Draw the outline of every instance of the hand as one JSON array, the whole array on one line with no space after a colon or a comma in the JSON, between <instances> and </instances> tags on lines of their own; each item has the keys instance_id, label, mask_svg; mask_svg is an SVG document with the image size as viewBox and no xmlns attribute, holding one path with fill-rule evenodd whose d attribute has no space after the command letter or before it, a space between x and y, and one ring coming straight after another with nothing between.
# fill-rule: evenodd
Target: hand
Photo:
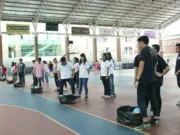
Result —
<instances>
[{"instance_id":1,"label":"hand","mask_svg":"<svg viewBox=\"0 0 180 135\"><path fill-rule=\"evenodd\" d=\"M179 74L179 71L175 73L176 76L180 75Z\"/></svg>"},{"instance_id":2,"label":"hand","mask_svg":"<svg viewBox=\"0 0 180 135\"><path fill-rule=\"evenodd\" d=\"M108 80L108 76L106 76L106 80Z\"/></svg>"},{"instance_id":3,"label":"hand","mask_svg":"<svg viewBox=\"0 0 180 135\"><path fill-rule=\"evenodd\" d=\"M138 89L139 82L140 81L135 81L134 85L136 89L137 87Z\"/></svg>"},{"instance_id":4,"label":"hand","mask_svg":"<svg viewBox=\"0 0 180 135\"><path fill-rule=\"evenodd\" d=\"M161 77L163 76L161 73L157 72L156 71L156 76Z\"/></svg>"}]
</instances>

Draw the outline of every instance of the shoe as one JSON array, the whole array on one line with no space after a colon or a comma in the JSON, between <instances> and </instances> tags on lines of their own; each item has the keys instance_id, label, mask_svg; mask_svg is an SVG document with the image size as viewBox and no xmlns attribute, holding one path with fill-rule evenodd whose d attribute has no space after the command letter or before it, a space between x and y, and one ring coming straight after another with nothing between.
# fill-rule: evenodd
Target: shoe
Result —
<instances>
[{"instance_id":1,"label":"shoe","mask_svg":"<svg viewBox=\"0 0 180 135\"><path fill-rule=\"evenodd\" d=\"M87 97L89 96L85 96L85 99L89 98Z\"/></svg>"},{"instance_id":2,"label":"shoe","mask_svg":"<svg viewBox=\"0 0 180 135\"><path fill-rule=\"evenodd\" d=\"M151 126L149 122L145 123L143 123L139 126L135 127L135 130L139 130L140 131L144 130L148 130L152 127Z\"/></svg>"},{"instance_id":3,"label":"shoe","mask_svg":"<svg viewBox=\"0 0 180 135\"><path fill-rule=\"evenodd\" d=\"M180 100L179 100L176 105L180 105Z\"/></svg>"},{"instance_id":4,"label":"shoe","mask_svg":"<svg viewBox=\"0 0 180 135\"><path fill-rule=\"evenodd\" d=\"M105 95L102 95L101 98L105 98Z\"/></svg>"},{"instance_id":5,"label":"shoe","mask_svg":"<svg viewBox=\"0 0 180 135\"><path fill-rule=\"evenodd\" d=\"M151 125L154 126L159 126L159 124L160 124L158 119L151 119L150 122Z\"/></svg>"},{"instance_id":6,"label":"shoe","mask_svg":"<svg viewBox=\"0 0 180 135\"><path fill-rule=\"evenodd\" d=\"M62 95L57 96L60 98L64 96Z\"/></svg>"},{"instance_id":7,"label":"shoe","mask_svg":"<svg viewBox=\"0 0 180 135\"><path fill-rule=\"evenodd\" d=\"M111 94L111 97L116 97L116 95L115 94Z\"/></svg>"},{"instance_id":8,"label":"shoe","mask_svg":"<svg viewBox=\"0 0 180 135\"><path fill-rule=\"evenodd\" d=\"M105 95L105 98L110 98L112 96L108 95Z\"/></svg>"},{"instance_id":9,"label":"shoe","mask_svg":"<svg viewBox=\"0 0 180 135\"><path fill-rule=\"evenodd\" d=\"M78 98L81 98L80 94L79 96L75 96Z\"/></svg>"}]
</instances>

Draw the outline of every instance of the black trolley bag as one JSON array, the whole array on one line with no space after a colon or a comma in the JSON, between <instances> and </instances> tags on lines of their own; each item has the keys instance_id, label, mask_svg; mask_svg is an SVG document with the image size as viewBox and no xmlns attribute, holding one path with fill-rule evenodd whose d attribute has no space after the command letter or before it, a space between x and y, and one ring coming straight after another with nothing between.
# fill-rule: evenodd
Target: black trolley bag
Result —
<instances>
[{"instance_id":1,"label":"black trolley bag","mask_svg":"<svg viewBox=\"0 0 180 135\"><path fill-rule=\"evenodd\" d=\"M16 83L15 82L14 87L22 87L22 85L19 81L18 83Z\"/></svg>"},{"instance_id":2,"label":"black trolley bag","mask_svg":"<svg viewBox=\"0 0 180 135\"><path fill-rule=\"evenodd\" d=\"M72 94L67 95L59 96L59 102L63 104L72 104L76 103L76 101L77 97Z\"/></svg>"},{"instance_id":3,"label":"black trolley bag","mask_svg":"<svg viewBox=\"0 0 180 135\"><path fill-rule=\"evenodd\" d=\"M7 84L13 84L14 82L14 80L7 80Z\"/></svg>"},{"instance_id":4,"label":"black trolley bag","mask_svg":"<svg viewBox=\"0 0 180 135\"><path fill-rule=\"evenodd\" d=\"M119 107L117 110L117 122L118 122L125 125L130 126L137 126L141 124L142 122L142 118L140 113L133 113L133 110L138 107L125 106L121 106L123 107Z\"/></svg>"},{"instance_id":5,"label":"black trolley bag","mask_svg":"<svg viewBox=\"0 0 180 135\"><path fill-rule=\"evenodd\" d=\"M6 78L4 78L0 77L0 81L6 81Z\"/></svg>"},{"instance_id":6,"label":"black trolley bag","mask_svg":"<svg viewBox=\"0 0 180 135\"><path fill-rule=\"evenodd\" d=\"M34 94L38 94L43 93L42 87L37 88L33 87L31 89L31 93Z\"/></svg>"}]
</instances>

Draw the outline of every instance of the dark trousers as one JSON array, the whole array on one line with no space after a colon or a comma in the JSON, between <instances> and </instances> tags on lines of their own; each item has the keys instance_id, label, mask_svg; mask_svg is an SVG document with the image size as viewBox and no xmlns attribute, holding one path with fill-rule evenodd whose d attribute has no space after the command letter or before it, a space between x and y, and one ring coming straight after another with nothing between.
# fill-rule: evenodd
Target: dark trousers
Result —
<instances>
[{"instance_id":1,"label":"dark trousers","mask_svg":"<svg viewBox=\"0 0 180 135\"><path fill-rule=\"evenodd\" d=\"M158 116L160 116L162 104L162 102L160 90L161 86L155 86L155 90L154 93L157 101L158 111ZM147 95L146 100L146 105L148 109L149 101L150 101ZM152 109L151 107L151 111L154 111Z\"/></svg>"},{"instance_id":2,"label":"dark trousers","mask_svg":"<svg viewBox=\"0 0 180 135\"><path fill-rule=\"evenodd\" d=\"M109 76L107 80L106 77L101 77L104 87L104 95L110 95L111 93L109 80L110 78Z\"/></svg>"},{"instance_id":3,"label":"dark trousers","mask_svg":"<svg viewBox=\"0 0 180 135\"><path fill-rule=\"evenodd\" d=\"M180 75L178 75L177 78L177 84L180 89Z\"/></svg>"},{"instance_id":4,"label":"dark trousers","mask_svg":"<svg viewBox=\"0 0 180 135\"><path fill-rule=\"evenodd\" d=\"M88 96L88 78L80 78L79 80L80 84L79 91L79 96L81 96L83 85L85 90L85 95Z\"/></svg>"},{"instance_id":5,"label":"dark trousers","mask_svg":"<svg viewBox=\"0 0 180 135\"><path fill-rule=\"evenodd\" d=\"M76 83L77 88L79 88L79 71L75 73L74 76L74 86Z\"/></svg>"},{"instance_id":6,"label":"dark trousers","mask_svg":"<svg viewBox=\"0 0 180 135\"><path fill-rule=\"evenodd\" d=\"M25 77L24 73L21 72L17 74L19 74L19 80L22 85L25 85Z\"/></svg>"},{"instance_id":7,"label":"dark trousers","mask_svg":"<svg viewBox=\"0 0 180 135\"><path fill-rule=\"evenodd\" d=\"M69 79L71 78L67 79L61 79L60 84L60 88L59 95L63 95L63 90L64 84L65 86L67 81L71 87L72 94L75 94L75 90L74 83L73 79Z\"/></svg>"},{"instance_id":8,"label":"dark trousers","mask_svg":"<svg viewBox=\"0 0 180 135\"><path fill-rule=\"evenodd\" d=\"M149 81L140 81L138 86L137 93L137 97L138 107L140 108L142 117L144 118L148 117L147 112L146 97L147 95L147 97L150 101L152 106L153 114L153 116L158 116L158 108L156 99L154 94L155 86L155 82Z\"/></svg>"},{"instance_id":9,"label":"dark trousers","mask_svg":"<svg viewBox=\"0 0 180 135\"><path fill-rule=\"evenodd\" d=\"M37 78L36 76L36 82L35 86L37 86L39 83L39 87L42 87L42 82L41 84L42 78Z\"/></svg>"},{"instance_id":10,"label":"dark trousers","mask_svg":"<svg viewBox=\"0 0 180 135\"><path fill-rule=\"evenodd\" d=\"M37 79L33 73L33 85L35 86L37 83Z\"/></svg>"},{"instance_id":11,"label":"dark trousers","mask_svg":"<svg viewBox=\"0 0 180 135\"><path fill-rule=\"evenodd\" d=\"M54 78L57 89L58 87L58 74L56 73L54 73Z\"/></svg>"}]
</instances>

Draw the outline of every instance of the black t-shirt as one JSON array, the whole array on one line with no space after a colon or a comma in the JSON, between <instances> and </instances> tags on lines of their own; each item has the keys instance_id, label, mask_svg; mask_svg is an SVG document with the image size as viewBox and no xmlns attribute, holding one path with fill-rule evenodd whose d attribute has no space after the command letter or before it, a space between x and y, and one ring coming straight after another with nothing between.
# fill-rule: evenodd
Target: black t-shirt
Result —
<instances>
[{"instance_id":1,"label":"black t-shirt","mask_svg":"<svg viewBox=\"0 0 180 135\"><path fill-rule=\"evenodd\" d=\"M134 67L139 67L139 56L141 55L137 55L134 60Z\"/></svg>"},{"instance_id":2,"label":"black t-shirt","mask_svg":"<svg viewBox=\"0 0 180 135\"><path fill-rule=\"evenodd\" d=\"M157 65L157 72L162 73L163 73L164 70L168 65L165 61L161 56L157 55L157 62L158 60Z\"/></svg>"},{"instance_id":3,"label":"black t-shirt","mask_svg":"<svg viewBox=\"0 0 180 135\"><path fill-rule=\"evenodd\" d=\"M147 81L154 81L156 80L155 67L156 63L157 65L157 57L153 50L148 46L144 47L141 51L139 58L139 61L144 61L144 69L142 74L140 80Z\"/></svg>"},{"instance_id":4,"label":"black t-shirt","mask_svg":"<svg viewBox=\"0 0 180 135\"><path fill-rule=\"evenodd\" d=\"M175 71L176 73L179 69L180 71L180 54L178 54L176 62Z\"/></svg>"},{"instance_id":5,"label":"black t-shirt","mask_svg":"<svg viewBox=\"0 0 180 135\"><path fill-rule=\"evenodd\" d=\"M162 73L163 73L164 70L168 65L165 61L161 56L157 55L157 61L158 59L157 66L157 72ZM158 77L157 75L157 84L158 86L162 86L163 82L163 77Z\"/></svg>"}]
</instances>

